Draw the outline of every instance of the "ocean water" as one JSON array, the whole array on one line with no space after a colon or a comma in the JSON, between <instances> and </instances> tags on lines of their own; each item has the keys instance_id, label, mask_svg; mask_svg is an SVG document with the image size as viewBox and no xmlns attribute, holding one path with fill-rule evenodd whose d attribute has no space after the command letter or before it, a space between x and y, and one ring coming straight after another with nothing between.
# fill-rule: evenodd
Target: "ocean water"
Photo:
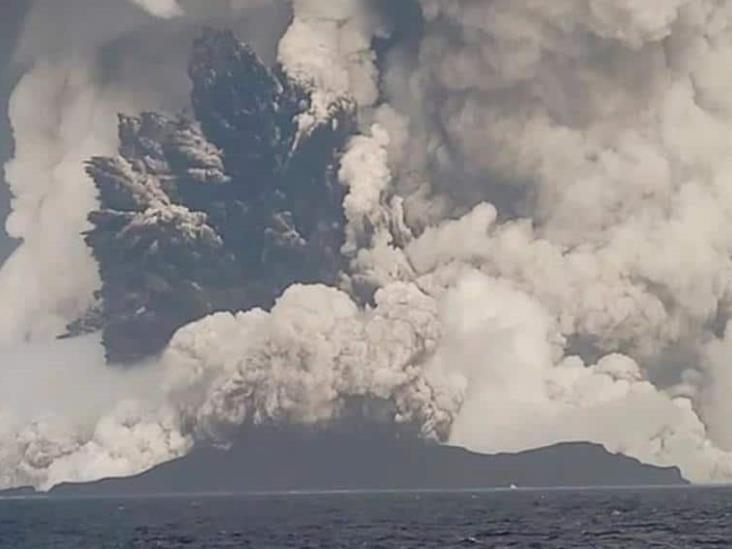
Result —
<instances>
[{"instance_id":1,"label":"ocean water","mask_svg":"<svg viewBox=\"0 0 732 549\"><path fill-rule=\"evenodd\" d=\"M732 547L732 489L665 489L513 491L294 494L287 495L171 497L136 499L92 499L0 500L0 547L17 549L30 548L76 549L93 548L371 548L554 547L559 548Z\"/></svg>"}]
</instances>

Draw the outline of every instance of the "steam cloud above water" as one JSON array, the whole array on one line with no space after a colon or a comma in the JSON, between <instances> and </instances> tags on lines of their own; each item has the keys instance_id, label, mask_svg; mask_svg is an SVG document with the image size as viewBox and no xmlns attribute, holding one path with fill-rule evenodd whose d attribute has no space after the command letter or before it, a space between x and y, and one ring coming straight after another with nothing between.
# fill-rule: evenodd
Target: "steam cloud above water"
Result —
<instances>
[{"instance_id":1,"label":"steam cloud above water","mask_svg":"<svg viewBox=\"0 0 732 549\"><path fill-rule=\"evenodd\" d=\"M131 474L187 452L196 442L222 441L250 422L281 421L320 425L336 418L353 398L386 402L393 420L417 424L425 435L481 451L513 451L566 440L590 440L656 465L678 465L690 481L728 481L732 475L732 432L727 421L731 343L726 329L730 308L732 233L728 227L732 108L725 62L732 52L732 3L702 0L647 1L427 0L399 4L362 0L328 2L67 0L62 14L57 0L34 3L17 54L29 67L9 104L17 148L5 171L15 197L7 231L24 242L0 272L0 293L8 313L0 318L0 386L1 486L31 484L46 488L58 482ZM233 28L271 68L226 35L211 33L194 50L190 85L186 74L192 44L204 26ZM102 333L54 341L68 329ZM46 379L61 372L65 381L49 392Z\"/></svg>"}]
</instances>

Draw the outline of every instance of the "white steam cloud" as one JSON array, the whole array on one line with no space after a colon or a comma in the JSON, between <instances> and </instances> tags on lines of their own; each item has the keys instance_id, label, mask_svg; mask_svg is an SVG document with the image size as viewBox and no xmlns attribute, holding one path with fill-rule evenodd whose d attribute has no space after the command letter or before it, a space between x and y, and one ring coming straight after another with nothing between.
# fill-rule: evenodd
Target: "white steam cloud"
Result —
<instances>
[{"instance_id":1,"label":"white steam cloud","mask_svg":"<svg viewBox=\"0 0 732 549\"><path fill-rule=\"evenodd\" d=\"M9 105L18 150L5 171L15 197L7 228L24 243L0 271L0 348L9 349L0 356L0 486L29 483L46 489L58 482L130 474L185 453L198 439L219 439L247 421L323 422L335 417L351 397L372 397L392 401L395 421L416 421L426 434L481 451L519 450L567 440L590 440L653 464L679 466L688 479L701 482L732 480L732 432L727 395L732 391L732 328L727 328L732 294L732 192L732 77L725 67L732 54L732 4L715 0L552 0L421 0L420 30L379 60L372 43L394 30L368 0L268 2L69 0L62 14L57 0L36 1L17 55L29 66ZM300 123L304 131L335 102L350 97L359 107L360 135L353 138L340 164L348 226L344 251L356 273L340 288L295 285L286 291L270 313L258 310L214 315L181 329L158 362L125 372L106 370L97 340L48 342L88 308L99 283L94 263L80 236L96 197L81 165L91 155L115 153L115 113L185 108L184 63L187 41L197 24L222 18L231 23L270 60L279 59L291 75L311 85L317 101ZM376 289L375 305L360 309L343 290L351 283ZM103 57L111 47L122 61L110 67ZM54 42L48 30L61 26L71 31Z\"/></svg>"},{"instance_id":2,"label":"white steam cloud","mask_svg":"<svg viewBox=\"0 0 732 549\"><path fill-rule=\"evenodd\" d=\"M135 3L147 11L152 15L163 18L170 18L182 15L184 13L176 0L131 0Z\"/></svg>"}]
</instances>

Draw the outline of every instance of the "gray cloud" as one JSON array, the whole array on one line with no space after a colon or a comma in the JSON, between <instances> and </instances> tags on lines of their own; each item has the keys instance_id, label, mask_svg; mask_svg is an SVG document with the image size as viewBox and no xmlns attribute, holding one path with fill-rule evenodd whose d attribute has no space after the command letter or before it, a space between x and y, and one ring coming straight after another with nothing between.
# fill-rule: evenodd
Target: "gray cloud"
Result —
<instances>
[{"instance_id":1,"label":"gray cloud","mask_svg":"<svg viewBox=\"0 0 732 549\"><path fill-rule=\"evenodd\" d=\"M27 2L20 0L11 3L4 8L2 20L0 20L0 105L6 105L20 71L11 61L16 47L16 41L19 35L25 13L28 9ZM11 156L13 146L10 127L6 109L2 109L0 116L0 163L5 163ZM0 230L0 264L8 256L14 247L14 243L7 237L4 230ZM0 185L0 217L5 218L10 210L10 195L6 185Z\"/></svg>"},{"instance_id":2,"label":"gray cloud","mask_svg":"<svg viewBox=\"0 0 732 549\"><path fill-rule=\"evenodd\" d=\"M191 1L116 3L106 33L91 29L66 42L31 33L20 49L36 62L15 91L10 113L21 144L8 172L17 200L8 228L26 242L0 272L0 296L15 315L0 319L0 342L46 342L95 305L94 292L121 270L99 268L80 235L101 203L81 167L92 155L109 157L106 176L116 166L129 183L141 174L124 171L115 134L115 112L189 110L182 60L192 27L228 14L244 34L254 21L268 21L273 30L259 47L309 93L310 100L291 120L302 135L319 126L343 100L357 104L357 130L334 169L343 192L342 276L325 286L296 284L285 290L272 309L222 312L183 326L164 350L138 371L162 377L160 415L149 407L150 397L51 429L15 423L5 439L20 441L5 462L43 487L72 475L92 456L122 456L121 461L99 459L117 475L184 452L190 444L252 420L321 422L336 415L344 399L367 396L393 401L395 421L417 420L426 432L481 451L515 450L563 440L591 440L651 463L680 466L687 478L700 481L728 480L732 474L725 395L729 385L725 324L729 317L732 235L728 230L729 84L720 64L730 54L729 15L719 3L705 0L597 1L580 5L571 0L427 0L408 4L416 21L407 23L375 2L302 0L270 7L252 0L207 4ZM219 162L213 145L226 149L205 126L234 127L237 115L218 112L215 101L200 110L204 137L189 127L187 135L197 151L182 166L216 176L271 173L247 168L247 162ZM164 200L159 212L140 207L138 226L169 227L173 240L207 230L208 205ZM38 3L39 30L54 7ZM288 212L294 217L316 197L309 194ZM204 248L197 242L177 252L192 258ZM150 438L160 443L151 455L140 450ZM109 435L122 427L127 435L119 445ZM142 180L132 187L148 192L154 185ZM98 358L100 349L92 341L88 353ZM160 52L151 71L150 51Z\"/></svg>"}]
</instances>

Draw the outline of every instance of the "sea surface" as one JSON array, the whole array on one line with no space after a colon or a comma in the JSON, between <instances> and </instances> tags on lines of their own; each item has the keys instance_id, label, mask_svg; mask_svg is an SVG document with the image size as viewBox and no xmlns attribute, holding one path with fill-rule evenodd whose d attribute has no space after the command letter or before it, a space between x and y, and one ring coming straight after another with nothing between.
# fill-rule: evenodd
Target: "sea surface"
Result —
<instances>
[{"instance_id":1,"label":"sea surface","mask_svg":"<svg viewBox=\"0 0 732 549\"><path fill-rule=\"evenodd\" d=\"M680 488L672 489L553 490L549 491L514 490L496 491L293 494L284 495L167 497L136 499L0 499L0 548L32 548L76 549L93 548L373 548L554 547L559 548L732 547L732 488Z\"/></svg>"}]
</instances>

